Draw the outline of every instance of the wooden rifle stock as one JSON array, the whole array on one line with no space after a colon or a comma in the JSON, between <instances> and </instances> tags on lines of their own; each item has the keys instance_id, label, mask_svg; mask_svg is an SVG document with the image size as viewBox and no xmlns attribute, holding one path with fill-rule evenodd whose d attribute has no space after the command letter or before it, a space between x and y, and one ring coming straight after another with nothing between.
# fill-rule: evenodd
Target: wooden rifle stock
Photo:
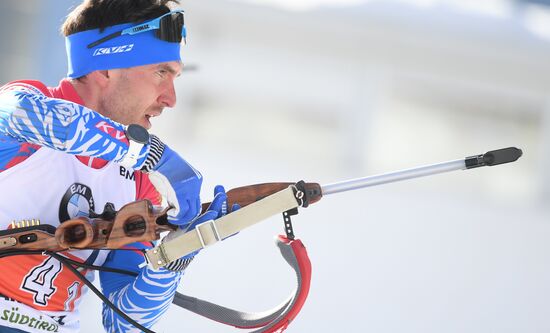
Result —
<instances>
[{"instance_id":1,"label":"wooden rifle stock","mask_svg":"<svg viewBox=\"0 0 550 333\"><path fill-rule=\"evenodd\" d=\"M139 200L123 206L118 212L113 211L111 215L94 218L80 217L63 222L56 228L50 225L41 225L12 229L0 232L0 250L20 249L33 250L43 250L58 251L70 249L93 249L108 248L113 249L120 248L127 244L138 242L158 240L161 232L175 230L176 226L168 224L166 217L166 210L153 205L147 200Z\"/></svg>"},{"instance_id":2,"label":"wooden rifle stock","mask_svg":"<svg viewBox=\"0 0 550 333\"><path fill-rule=\"evenodd\" d=\"M322 196L321 186L317 183L308 183L300 182L296 183L288 182L279 182L275 183L263 183L250 185L234 188L226 192L228 197L227 204L228 213L235 203L242 207L246 206L263 198L292 186L296 186L298 190L304 192L305 198L305 207L320 200ZM202 212L204 213L208 208L211 203L207 202L202 204Z\"/></svg>"},{"instance_id":3,"label":"wooden rifle stock","mask_svg":"<svg viewBox=\"0 0 550 333\"><path fill-rule=\"evenodd\" d=\"M42 250L59 251L71 249L98 249L102 248L115 249L131 243L158 240L161 232L174 230L178 227L168 223L166 213L169 208L162 209L153 205L147 200L140 200L125 205L118 211L107 211L95 218L79 217L63 222L56 228L50 225L40 225L0 231L0 250ZM322 196L321 186L316 183L305 183L301 181L297 183L287 182L255 184L232 189L227 192L228 202L228 213L235 204L244 207L261 199L292 186L303 193L301 206L305 207L320 200ZM201 206L203 213L207 209L210 203L205 203Z\"/></svg>"}]
</instances>

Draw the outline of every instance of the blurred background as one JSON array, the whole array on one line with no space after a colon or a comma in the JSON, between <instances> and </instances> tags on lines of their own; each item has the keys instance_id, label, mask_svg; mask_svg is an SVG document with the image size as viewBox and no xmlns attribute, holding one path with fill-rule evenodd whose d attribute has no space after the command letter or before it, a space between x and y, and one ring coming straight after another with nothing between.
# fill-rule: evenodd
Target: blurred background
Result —
<instances>
[{"instance_id":1,"label":"blurred background","mask_svg":"<svg viewBox=\"0 0 550 333\"><path fill-rule=\"evenodd\" d=\"M304 180L321 184L462 158L509 146L520 147L525 154L517 163L445 174L328 196L294 218L295 232L307 246L314 270L309 299L288 332L550 332L550 40L550 0L404 0L400 1L334 0L183 0L189 37L182 53L187 69L177 81L178 106L154 120L154 132L174 147L205 175L203 201L210 201L216 183L230 188L259 182ZM273 236L282 232L282 218L275 217L201 253L189 268L179 289L184 293L247 311L267 310L281 302L294 287L294 276L274 247ZM33 78L55 86L66 73L64 42L58 31L65 16L78 0L1 0L0 5L0 82ZM155 328L160 332L231 332L235 330L173 307ZM100 301L90 293L82 303L82 332L101 331Z\"/></svg>"}]
</instances>

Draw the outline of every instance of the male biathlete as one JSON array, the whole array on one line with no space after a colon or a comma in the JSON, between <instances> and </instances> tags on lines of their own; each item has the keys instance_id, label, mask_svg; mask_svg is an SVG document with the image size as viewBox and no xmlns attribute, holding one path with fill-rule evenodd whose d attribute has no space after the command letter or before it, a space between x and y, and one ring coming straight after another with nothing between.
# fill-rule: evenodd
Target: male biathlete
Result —
<instances>
[{"instance_id":1,"label":"male biathlete","mask_svg":"<svg viewBox=\"0 0 550 333\"><path fill-rule=\"evenodd\" d=\"M21 222L35 219L54 226L79 216L88 216L90 211L101 212L106 203L113 203L116 209L135 200L147 199L156 205L164 204L173 207L168 211L169 223L186 228L222 214L220 208L226 197L222 187L217 187L213 207L206 218L199 217L201 207L199 195L202 181L201 174L158 138L148 133L152 119L177 103L173 80L181 74L180 45L185 36L182 11L168 7L178 2L173 0L86 0L70 13L61 28L66 40L69 69L67 77L56 87L47 87L39 81L15 81L0 87L0 230L15 228ZM79 332L79 304L86 289L80 279L57 259L46 254L29 255L0 258L0 332ZM151 243L133 243L123 251L92 250L64 251L62 256L85 264L133 271L137 276L108 272L99 273L102 291L114 305L147 329L158 321L171 303L184 270L193 256L186 257L156 271L142 265L144 258L141 250L153 247ZM103 311L103 325L108 332L140 332L137 328L104 304ZM94 272L82 267L81 272L91 281Z\"/></svg>"}]
</instances>

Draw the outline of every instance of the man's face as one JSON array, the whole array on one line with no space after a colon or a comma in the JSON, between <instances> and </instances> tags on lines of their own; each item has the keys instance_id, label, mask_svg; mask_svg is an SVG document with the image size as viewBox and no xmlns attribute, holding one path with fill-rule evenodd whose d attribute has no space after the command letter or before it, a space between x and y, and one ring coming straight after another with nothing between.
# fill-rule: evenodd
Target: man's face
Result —
<instances>
[{"instance_id":1,"label":"man's face","mask_svg":"<svg viewBox=\"0 0 550 333\"><path fill-rule=\"evenodd\" d=\"M109 70L109 82L99 98L98 111L104 115L115 121L125 125L134 124L138 124L148 129L152 127L150 119L160 115L165 107L174 107L176 101L176 97L174 87L174 79L181 74L182 66L180 62L173 61L157 64L147 65L123 69Z\"/></svg>"}]
</instances>

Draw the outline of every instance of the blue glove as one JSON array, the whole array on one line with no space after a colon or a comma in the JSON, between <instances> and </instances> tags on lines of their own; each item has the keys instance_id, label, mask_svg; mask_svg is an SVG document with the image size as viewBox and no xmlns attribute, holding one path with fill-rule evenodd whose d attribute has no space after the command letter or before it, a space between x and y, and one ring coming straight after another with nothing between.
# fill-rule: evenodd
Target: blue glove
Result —
<instances>
[{"instance_id":1,"label":"blue glove","mask_svg":"<svg viewBox=\"0 0 550 333\"><path fill-rule=\"evenodd\" d=\"M199 216L189 224L186 228L181 228L188 231L194 228L198 225L207 221L214 220L219 218L227 214L227 195L223 186L221 185L217 185L214 190L214 198L209 206L205 212ZM239 204L234 204L231 211L234 211L240 208Z\"/></svg>"},{"instance_id":2,"label":"blue glove","mask_svg":"<svg viewBox=\"0 0 550 333\"><path fill-rule=\"evenodd\" d=\"M217 185L214 190L214 198L205 212L199 216L186 226L179 227L187 232L202 223L219 218L227 214L227 196L224 187L220 185ZM176 260L165 266L166 269L177 272L185 270L195 256L200 250L196 251ZM233 204L231 211L236 211L241 207L237 204ZM166 241L170 239L170 233L162 240ZM232 235L228 237L234 236Z\"/></svg>"},{"instance_id":3,"label":"blue glove","mask_svg":"<svg viewBox=\"0 0 550 333\"><path fill-rule=\"evenodd\" d=\"M162 145L163 150L161 158L153 167L148 177L157 190L167 201L172 208L167 211L168 219L169 223L182 226L186 226L198 216L201 210L200 194L200 190L202 182L202 175L172 150L168 146Z\"/></svg>"}]
</instances>

